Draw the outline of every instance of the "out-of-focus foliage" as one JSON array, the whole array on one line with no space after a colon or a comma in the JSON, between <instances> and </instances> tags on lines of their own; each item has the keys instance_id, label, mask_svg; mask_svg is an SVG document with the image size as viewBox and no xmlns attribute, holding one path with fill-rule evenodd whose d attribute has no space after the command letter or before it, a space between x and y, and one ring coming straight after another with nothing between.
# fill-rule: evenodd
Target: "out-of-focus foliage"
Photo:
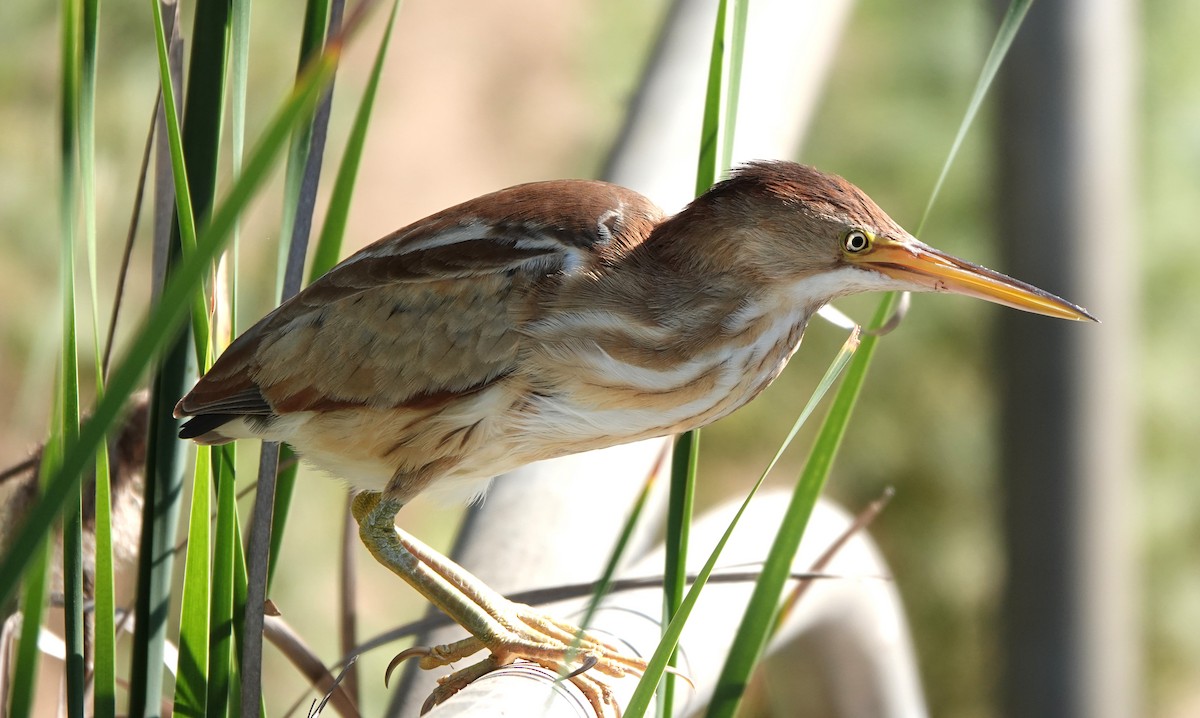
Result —
<instances>
[{"instance_id":1,"label":"out-of-focus foliage","mask_svg":"<svg viewBox=\"0 0 1200 718\"><path fill-rule=\"evenodd\" d=\"M1194 438L1200 434L1200 373L1194 366L1200 346L1200 271L1194 258L1200 253L1200 235L1195 230L1196 198L1200 196L1200 77L1189 69L1200 67L1200 51L1193 29L1200 25L1200 6L1188 1L1149 0L1144 4L1143 58L1139 146L1142 158L1139 181L1143 234L1137 238L1143 323L1139 349L1141 413L1140 519L1144 580L1143 609L1147 666L1152 704L1163 715L1193 715L1200 709L1200 693L1196 681L1200 666L1200 562L1195 548L1200 545L1200 454Z\"/></svg>"}]
</instances>

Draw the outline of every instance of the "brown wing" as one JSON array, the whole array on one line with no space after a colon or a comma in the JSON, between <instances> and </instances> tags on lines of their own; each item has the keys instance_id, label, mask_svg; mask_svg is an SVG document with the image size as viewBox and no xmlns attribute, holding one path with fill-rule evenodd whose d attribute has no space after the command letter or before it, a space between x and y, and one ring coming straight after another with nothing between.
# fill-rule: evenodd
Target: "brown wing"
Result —
<instances>
[{"instance_id":1,"label":"brown wing","mask_svg":"<svg viewBox=\"0 0 1200 718\"><path fill-rule=\"evenodd\" d=\"M564 276L594 269L638 244L661 218L658 208L634 192L600 182L564 181L519 186L477 199L418 222L358 252L239 337L175 409L178 416L196 416L180 435L193 438L240 415L272 416L297 411L322 411L360 406L383 407L426 406L479 390L515 370L521 338L519 323L532 311L538 292Z\"/></svg>"}]
</instances>

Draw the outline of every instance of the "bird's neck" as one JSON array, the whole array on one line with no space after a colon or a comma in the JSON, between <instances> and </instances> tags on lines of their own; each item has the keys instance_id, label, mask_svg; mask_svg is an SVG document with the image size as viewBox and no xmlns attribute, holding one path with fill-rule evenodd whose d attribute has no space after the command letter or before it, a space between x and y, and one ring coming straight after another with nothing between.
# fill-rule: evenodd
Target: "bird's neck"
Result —
<instances>
[{"instance_id":1,"label":"bird's neck","mask_svg":"<svg viewBox=\"0 0 1200 718\"><path fill-rule=\"evenodd\" d=\"M688 358L701 350L710 342L726 332L725 326L728 320L758 300L762 288L741 282L735 275L719 271L696 272L692 264L674 256L657 251L657 246L641 245L623 261L599 278L599 283L607 289L600 295L616 299L620 306L618 311L639 324L661 328L664 337L671 337L671 346L659 347Z\"/></svg>"},{"instance_id":2,"label":"bird's neck","mask_svg":"<svg viewBox=\"0 0 1200 718\"><path fill-rule=\"evenodd\" d=\"M696 237L656 232L623 256L578 281L565 284L554 298L555 310L549 316L574 318L577 336L605 346L606 351L627 355L626 360L649 367L661 362L689 362L762 343L766 345L759 354L787 358L795 348L813 307L794 301L787 288L749 275L734 262L724 265L710 257L701 256L706 247L695 245Z\"/></svg>"},{"instance_id":3,"label":"bird's neck","mask_svg":"<svg viewBox=\"0 0 1200 718\"><path fill-rule=\"evenodd\" d=\"M748 402L776 378L798 345L808 316L773 289L747 285L724 273L701 277L664 264L650 264L651 254L639 254L636 261L617 262L577 282L568 282L556 296L555 309L525 329L536 341L531 348L541 369L538 393L544 398L536 412L538 431L557 431L576 450L595 447L581 442L601 421L605 436L633 440L687 430L715 421ZM586 405L586 426L579 422Z\"/></svg>"},{"instance_id":4,"label":"bird's neck","mask_svg":"<svg viewBox=\"0 0 1200 718\"><path fill-rule=\"evenodd\" d=\"M757 284L752 277L746 276L745 262L734 252L740 228L726 216L698 200L676 215L667 218L656 225L645 239L630 251L625 263L630 269L674 276L686 284L696 284L738 291L735 280L744 283ZM743 292L751 287L743 283Z\"/></svg>"},{"instance_id":5,"label":"bird's neck","mask_svg":"<svg viewBox=\"0 0 1200 718\"><path fill-rule=\"evenodd\" d=\"M612 291L599 292L600 296L617 296L622 305L642 313L642 319L674 329L676 335L700 342L720 336L731 316L772 303L779 288L739 254L740 228L703 204L693 204L682 212L659 223L648 236L600 273L599 281ZM780 306L785 312L793 309Z\"/></svg>"}]
</instances>

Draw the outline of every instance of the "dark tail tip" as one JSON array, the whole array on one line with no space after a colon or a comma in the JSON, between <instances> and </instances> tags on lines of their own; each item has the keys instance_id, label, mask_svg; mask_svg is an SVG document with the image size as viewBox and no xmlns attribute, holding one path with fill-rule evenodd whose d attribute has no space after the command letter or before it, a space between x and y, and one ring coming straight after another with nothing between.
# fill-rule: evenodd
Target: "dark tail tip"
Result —
<instances>
[{"instance_id":1,"label":"dark tail tip","mask_svg":"<svg viewBox=\"0 0 1200 718\"><path fill-rule=\"evenodd\" d=\"M204 414L193 417L182 425L178 435L180 439L195 439L233 420L238 415L232 414Z\"/></svg>"}]
</instances>

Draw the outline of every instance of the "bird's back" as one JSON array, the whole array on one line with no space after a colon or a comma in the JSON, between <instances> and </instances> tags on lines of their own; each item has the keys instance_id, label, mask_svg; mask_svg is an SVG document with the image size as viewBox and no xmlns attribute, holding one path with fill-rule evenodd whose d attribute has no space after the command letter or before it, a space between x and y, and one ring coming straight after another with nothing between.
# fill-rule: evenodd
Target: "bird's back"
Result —
<instances>
[{"instance_id":1,"label":"bird's back","mask_svg":"<svg viewBox=\"0 0 1200 718\"><path fill-rule=\"evenodd\" d=\"M522 364L525 324L538 319L542 308L566 283L592 281L646 238L662 217L661 210L636 192L603 182L572 180L522 185L484 196L418 221L357 252L241 335L176 407L177 416L190 416L180 435L210 444L249 436L289 442L320 466L368 489L398 474L452 474L467 455L503 430L497 423L519 407L530 383Z\"/></svg>"}]
</instances>

